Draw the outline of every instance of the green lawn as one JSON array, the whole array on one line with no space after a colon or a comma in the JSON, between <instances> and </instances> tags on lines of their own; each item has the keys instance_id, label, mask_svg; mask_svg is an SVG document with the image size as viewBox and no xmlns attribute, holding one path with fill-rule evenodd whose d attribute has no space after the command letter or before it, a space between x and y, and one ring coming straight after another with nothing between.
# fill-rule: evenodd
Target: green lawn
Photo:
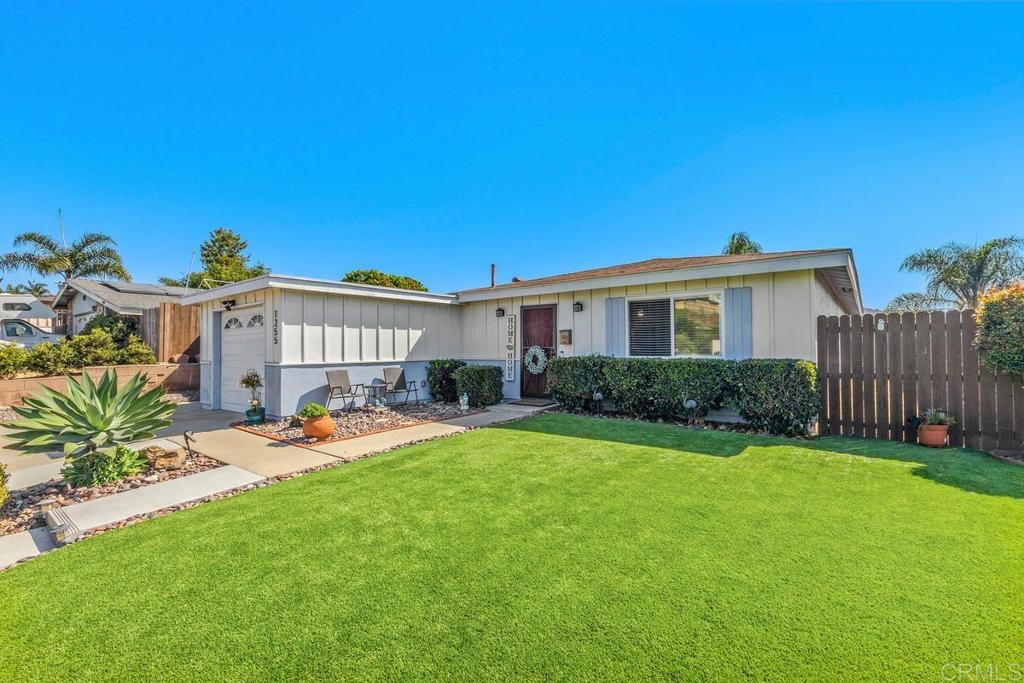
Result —
<instances>
[{"instance_id":1,"label":"green lawn","mask_svg":"<svg viewBox=\"0 0 1024 683\"><path fill-rule=\"evenodd\" d=\"M1024 470L972 452L833 438L801 442L623 421L548 415L407 448L96 537L0 574L0 671L4 680L496 680L941 680L946 662L1024 668Z\"/></svg>"}]
</instances>

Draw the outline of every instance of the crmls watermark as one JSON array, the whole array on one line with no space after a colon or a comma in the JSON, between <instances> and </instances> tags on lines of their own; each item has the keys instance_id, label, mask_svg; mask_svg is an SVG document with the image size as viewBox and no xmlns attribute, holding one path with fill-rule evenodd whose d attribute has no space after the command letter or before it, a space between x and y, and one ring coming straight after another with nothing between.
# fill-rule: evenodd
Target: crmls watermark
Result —
<instances>
[{"instance_id":1,"label":"crmls watermark","mask_svg":"<svg viewBox=\"0 0 1024 683\"><path fill-rule=\"evenodd\" d=\"M998 663L989 662L985 663L947 663L942 666L940 672L941 680L960 683L1012 683L1024 681L1024 662Z\"/></svg>"}]
</instances>

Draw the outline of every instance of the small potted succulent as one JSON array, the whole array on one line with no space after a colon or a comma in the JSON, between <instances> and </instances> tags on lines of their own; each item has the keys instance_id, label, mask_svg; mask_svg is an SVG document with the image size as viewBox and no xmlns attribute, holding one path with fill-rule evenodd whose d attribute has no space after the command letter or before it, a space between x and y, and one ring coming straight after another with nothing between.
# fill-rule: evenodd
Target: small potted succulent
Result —
<instances>
[{"instance_id":1,"label":"small potted succulent","mask_svg":"<svg viewBox=\"0 0 1024 683\"><path fill-rule=\"evenodd\" d=\"M320 404L311 402L306 404L297 416L303 419L303 433L306 437L315 439L319 441L328 438L334 433L336 425L327 408Z\"/></svg>"},{"instance_id":2,"label":"small potted succulent","mask_svg":"<svg viewBox=\"0 0 1024 683\"><path fill-rule=\"evenodd\" d=\"M250 406L246 413L246 418L247 424L254 425L263 423L265 420L265 408L262 404L261 400L260 391L264 385L261 377L255 369L250 369L242 375L239 382L239 386L249 391L251 397L249 402Z\"/></svg>"},{"instance_id":3,"label":"small potted succulent","mask_svg":"<svg viewBox=\"0 0 1024 683\"><path fill-rule=\"evenodd\" d=\"M943 411L936 409L931 409L926 412L917 428L918 442L923 445L936 448L944 447L947 443L949 428L955 424L955 420Z\"/></svg>"}]
</instances>

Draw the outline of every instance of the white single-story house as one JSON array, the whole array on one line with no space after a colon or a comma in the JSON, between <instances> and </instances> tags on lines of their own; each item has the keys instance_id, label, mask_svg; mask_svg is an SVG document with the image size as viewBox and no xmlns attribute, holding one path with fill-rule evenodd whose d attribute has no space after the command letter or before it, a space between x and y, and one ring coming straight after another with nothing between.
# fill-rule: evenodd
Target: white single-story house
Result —
<instances>
[{"instance_id":1,"label":"white single-story house","mask_svg":"<svg viewBox=\"0 0 1024 683\"><path fill-rule=\"evenodd\" d=\"M544 375L521 372L525 351L539 345L545 354L733 358L814 358L818 315L855 314L863 311L853 254L848 248L759 254L656 259L445 294L431 293L272 274L190 294L181 303L201 306L201 403L210 409L246 410L249 395L237 385L241 374L254 367L265 377L264 401L269 415L292 415L308 401L324 402L327 395L326 369L347 368L352 382L380 382L385 367L401 366L410 381L425 382L427 361L439 358L460 358L472 363L494 364L504 369L506 399L545 395Z\"/></svg>"},{"instance_id":2,"label":"white single-story house","mask_svg":"<svg viewBox=\"0 0 1024 683\"><path fill-rule=\"evenodd\" d=\"M63 283L53 301L52 308L62 320L64 332L69 335L79 334L94 316L109 313L140 317L148 309L157 307L162 303L179 303L186 292L184 288L156 284L82 279L73 278Z\"/></svg>"}]
</instances>

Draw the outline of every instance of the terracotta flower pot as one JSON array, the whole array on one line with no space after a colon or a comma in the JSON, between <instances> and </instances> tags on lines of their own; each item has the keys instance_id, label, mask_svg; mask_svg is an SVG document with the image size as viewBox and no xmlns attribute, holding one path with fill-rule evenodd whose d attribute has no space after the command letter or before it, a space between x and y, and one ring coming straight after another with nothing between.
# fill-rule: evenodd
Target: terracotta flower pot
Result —
<instances>
[{"instance_id":1,"label":"terracotta flower pot","mask_svg":"<svg viewBox=\"0 0 1024 683\"><path fill-rule=\"evenodd\" d=\"M326 439L334 433L336 426L333 418L329 415L319 417L306 419L303 424L303 433L306 437L313 438L320 440Z\"/></svg>"},{"instance_id":2,"label":"terracotta flower pot","mask_svg":"<svg viewBox=\"0 0 1024 683\"><path fill-rule=\"evenodd\" d=\"M948 435L949 425L933 425L923 424L917 427L918 442L922 445L936 448L940 448L946 446Z\"/></svg>"}]
</instances>

